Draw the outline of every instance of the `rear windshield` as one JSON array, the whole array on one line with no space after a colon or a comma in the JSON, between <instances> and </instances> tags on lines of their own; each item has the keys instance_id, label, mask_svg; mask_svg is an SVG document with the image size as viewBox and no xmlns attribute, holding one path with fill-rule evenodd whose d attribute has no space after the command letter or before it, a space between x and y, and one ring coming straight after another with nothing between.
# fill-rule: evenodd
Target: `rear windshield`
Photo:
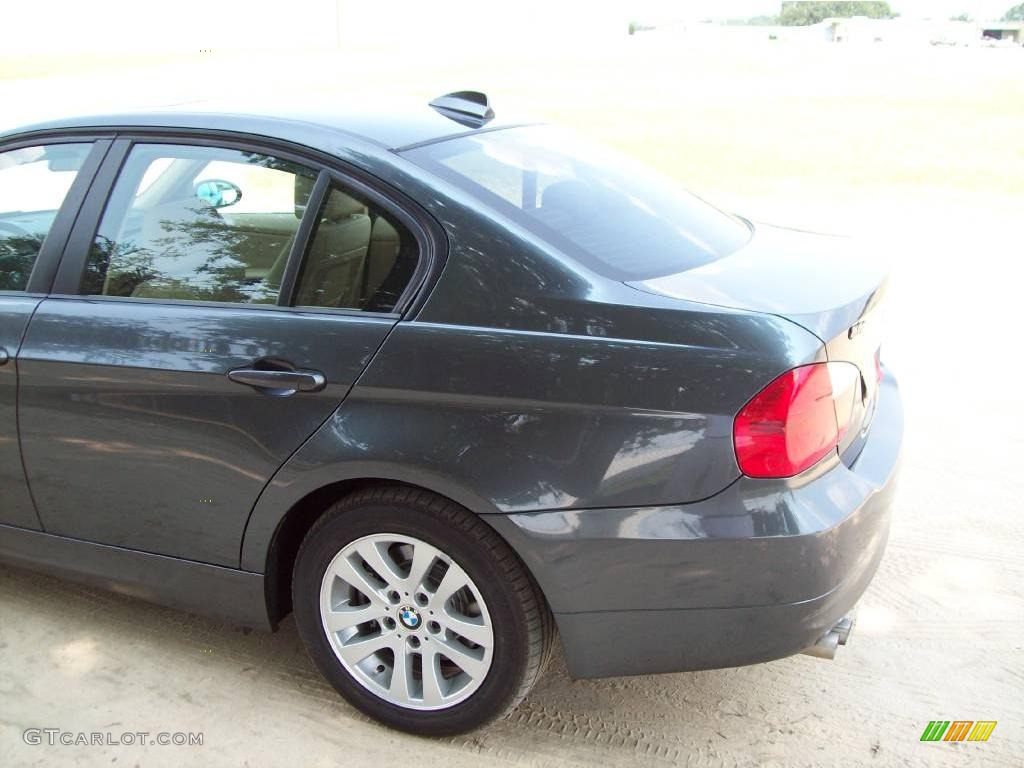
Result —
<instances>
[{"instance_id":1,"label":"rear windshield","mask_svg":"<svg viewBox=\"0 0 1024 768\"><path fill-rule=\"evenodd\" d=\"M681 272L711 262L736 250L750 239L750 229L742 220L722 212L661 175L608 149L597 147L564 130L548 126L529 126L481 133L414 148L403 153L408 158L463 189L598 272L620 280L639 280Z\"/></svg>"}]
</instances>

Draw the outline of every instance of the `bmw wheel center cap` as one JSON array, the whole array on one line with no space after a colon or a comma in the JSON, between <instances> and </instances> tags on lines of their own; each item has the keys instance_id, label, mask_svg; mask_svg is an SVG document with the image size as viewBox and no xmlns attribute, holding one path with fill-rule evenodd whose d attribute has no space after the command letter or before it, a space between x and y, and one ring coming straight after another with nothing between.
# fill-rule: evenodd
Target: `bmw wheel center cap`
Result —
<instances>
[{"instance_id":1,"label":"bmw wheel center cap","mask_svg":"<svg viewBox=\"0 0 1024 768\"><path fill-rule=\"evenodd\" d=\"M414 630L420 627L421 622L421 618L419 614L412 606L404 605L399 610L399 620L406 629Z\"/></svg>"}]
</instances>

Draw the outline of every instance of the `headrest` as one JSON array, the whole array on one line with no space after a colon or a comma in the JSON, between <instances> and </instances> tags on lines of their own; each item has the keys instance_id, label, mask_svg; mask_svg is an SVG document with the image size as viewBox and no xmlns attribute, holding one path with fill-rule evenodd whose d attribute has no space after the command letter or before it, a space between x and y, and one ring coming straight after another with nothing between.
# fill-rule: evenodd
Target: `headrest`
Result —
<instances>
[{"instance_id":1,"label":"headrest","mask_svg":"<svg viewBox=\"0 0 1024 768\"><path fill-rule=\"evenodd\" d=\"M366 214L366 207L363 203L333 186L329 192L323 211L323 218L332 221L341 221L359 213ZM302 218L316 179L296 174L294 183L295 193L295 214L297 218Z\"/></svg>"},{"instance_id":2,"label":"headrest","mask_svg":"<svg viewBox=\"0 0 1024 768\"><path fill-rule=\"evenodd\" d=\"M324 207L323 215L327 220L336 221L347 219L357 214L366 214L366 206L361 202L336 188L331 188Z\"/></svg>"}]
</instances>

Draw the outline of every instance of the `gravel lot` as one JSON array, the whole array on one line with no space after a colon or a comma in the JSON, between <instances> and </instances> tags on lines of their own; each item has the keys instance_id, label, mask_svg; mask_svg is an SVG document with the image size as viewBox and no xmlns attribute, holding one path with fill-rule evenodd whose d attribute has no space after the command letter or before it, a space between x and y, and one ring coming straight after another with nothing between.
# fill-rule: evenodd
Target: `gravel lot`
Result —
<instances>
[{"instance_id":1,"label":"gravel lot","mask_svg":"<svg viewBox=\"0 0 1024 768\"><path fill-rule=\"evenodd\" d=\"M908 414L902 484L888 553L860 608L858 630L832 663L802 656L742 669L595 681L571 681L558 657L543 681L511 718L469 736L433 742L384 730L349 707L323 682L307 660L290 619L276 635L259 634L0 565L0 765L361 765L403 757L424 765L532 764L839 765L1020 766L1024 752L1024 550L1023 479L1024 427L1017 388L1022 370L1016 327L1021 309L1024 114L1018 100L1015 112L999 111L990 120L964 110L953 127L936 121L933 130L973 136L981 149L913 127L933 148L936 165L1002 148L1005 165L985 154L973 189L970 172L950 173L949 182L835 178L811 163L772 186L767 164L743 180L743 137L734 137L739 159L712 146L711 157L671 163L672 170L731 206L764 219L858 233L892 255L894 266L889 335L882 354L901 381ZM80 731L203 732L203 746L27 746L21 732L32 727ZM917 740L930 719L998 720L987 744L922 744ZM71 80L0 81L0 97L68 93ZM971 58L977 80L957 84L958 92L982 93L994 76L1008 77L1005 58L990 72ZM714 120L733 133L737 113L704 115L696 134L712 136ZM886 106L872 103L865 121L886 119ZM908 95L927 66L903 79ZM716 183L709 170L717 159L727 180ZM826 122L829 104L805 107ZM811 155L822 164L841 142ZM894 155L913 141L877 147ZM847 90L872 87L854 77ZM72 82L109 82L109 74ZM1010 73L1020 82L1021 56Z\"/></svg>"}]
</instances>

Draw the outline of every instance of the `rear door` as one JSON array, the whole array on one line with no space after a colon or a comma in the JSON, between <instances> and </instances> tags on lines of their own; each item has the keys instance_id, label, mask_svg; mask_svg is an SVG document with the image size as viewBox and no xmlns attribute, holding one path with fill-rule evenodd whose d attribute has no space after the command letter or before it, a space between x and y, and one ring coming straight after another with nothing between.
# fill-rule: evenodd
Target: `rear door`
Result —
<instances>
[{"instance_id":1,"label":"rear door","mask_svg":"<svg viewBox=\"0 0 1024 768\"><path fill-rule=\"evenodd\" d=\"M417 259L419 242L390 203L364 184L321 168L303 157L230 142L200 142L148 137L114 142L66 246L51 296L38 305L22 345L19 363L22 387L19 410L25 467L44 530L60 535L235 567L248 512L273 473L336 409L398 319L396 301L373 300L343 281L362 279L360 270L333 268L333 260L367 259L374 220L386 219L405 229L404 259L394 259L409 284ZM274 227L250 225L260 215ZM247 208L233 216L231 210L244 202Z\"/></svg>"},{"instance_id":2,"label":"rear door","mask_svg":"<svg viewBox=\"0 0 1024 768\"><path fill-rule=\"evenodd\" d=\"M16 412L17 396L17 354L28 323L52 277L64 238L88 186L89 181L109 143L80 138L71 140L52 138L8 143L0 149L0 524L39 529L39 523L26 482L19 449Z\"/></svg>"}]
</instances>

